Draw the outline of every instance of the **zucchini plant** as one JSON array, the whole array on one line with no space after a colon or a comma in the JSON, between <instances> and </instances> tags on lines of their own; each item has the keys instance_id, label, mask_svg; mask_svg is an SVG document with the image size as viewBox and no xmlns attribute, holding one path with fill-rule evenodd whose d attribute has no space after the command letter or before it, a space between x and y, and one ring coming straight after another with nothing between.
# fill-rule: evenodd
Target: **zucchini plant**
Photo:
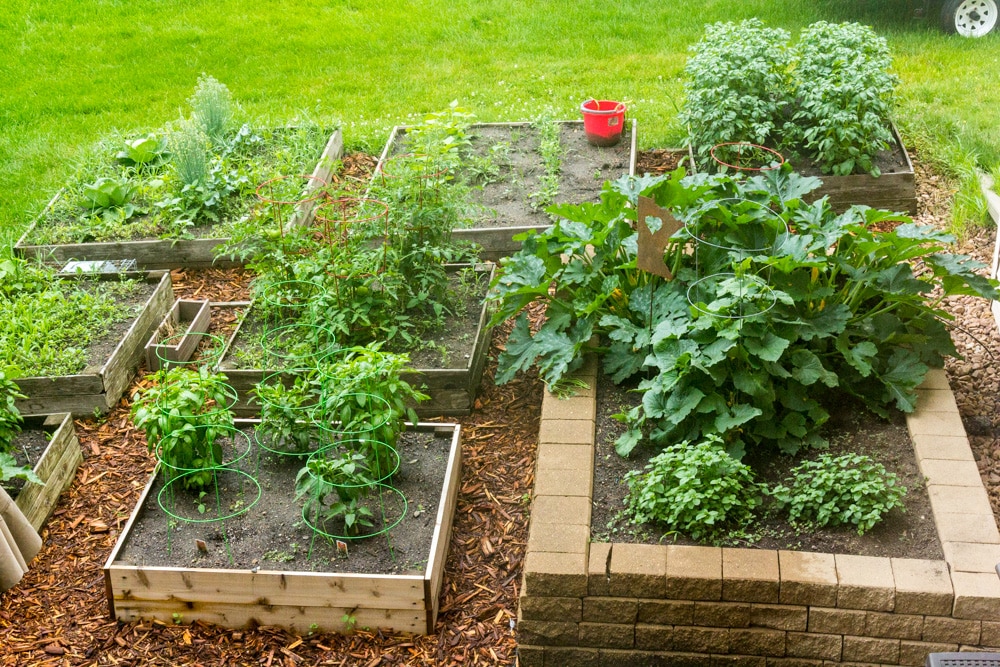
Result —
<instances>
[{"instance_id":1,"label":"zucchini plant","mask_svg":"<svg viewBox=\"0 0 1000 667\"><path fill-rule=\"evenodd\" d=\"M800 198L817 186L817 179L802 178L786 168L747 180L675 172L664 178L624 178L605 187L600 203L552 207L560 219L547 231L524 234L522 250L504 262L494 285L498 308L494 323L513 317L514 327L499 358L498 382L509 381L516 372L537 363L542 378L552 386L581 365L582 354L595 334L605 370L616 382L638 377L642 403L617 417L629 427L615 445L626 456L642 441L661 446L719 435L729 452L739 458L747 447L774 446L786 452L825 445L819 429L829 417L822 398L834 391L855 395L877 414L915 409L915 390L931 367L941 367L944 355L956 353L945 323L952 318L939 305L950 294L968 294L996 298L995 282L978 275L979 262L946 252L953 237L898 214L861 207L834 214L825 198L807 205ZM642 191L686 224L673 236L664 256L676 279L670 281L636 270L637 224L659 228L660 219L636 220L635 197ZM725 316L745 300L748 283L741 275L765 280L770 305L745 317ZM547 306L547 318L536 332L530 328L524 308L535 301ZM770 211L748 230L751 220L741 208ZM707 240L713 252L694 252L692 238ZM777 240L771 250L760 253L760 235ZM696 282L709 288L691 299ZM730 276L716 281L704 281L705 276Z\"/></svg>"}]
</instances>

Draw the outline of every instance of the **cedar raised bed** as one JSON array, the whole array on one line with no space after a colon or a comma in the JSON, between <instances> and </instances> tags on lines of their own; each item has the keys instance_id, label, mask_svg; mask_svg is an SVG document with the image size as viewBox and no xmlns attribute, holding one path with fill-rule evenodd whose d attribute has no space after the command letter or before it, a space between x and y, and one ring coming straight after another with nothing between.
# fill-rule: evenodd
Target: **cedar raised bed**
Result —
<instances>
[{"instance_id":1,"label":"cedar raised bed","mask_svg":"<svg viewBox=\"0 0 1000 667\"><path fill-rule=\"evenodd\" d=\"M151 371L159 370L163 362L184 362L190 358L201 338L198 334L206 333L210 325L210 306L207 300L192 300L178 299L148 341L145 348L147 369ZM171 340L169 344L162 341Z\"/></svg>"},{"instance_id":2,"label":"cedar raised bed","mask_svg":"<svg viewBox=\"0 0 1000 667\"><path fill-rule=\"evenodd\" d=\"M466 364L460 368L419 368L404 375L405 380L431 398L415 406L417 413L424 418L438 416L462 416L470 413L480 384L488 352L488 324L493 308L491 302L485 302L478 316L472 351ZM238 399L233 409L235 414L245 417L251 417L259 414L259 407L253 399L252 393L255 386L266 376L274 373L277 369L238 369L226 358L243 327L242 320L222 353L218 370L226 375L228 382L236 391ZM489 273L489 282L493 280L494 264L479 265L476 269Z\"/></svg>"},{"instance_id":3,"label":"cedar raised bed","mask_svg":"<svg viewBox=\"0 0 1000 667\"><path fill-rule=\"evenodd\" d=\"M461 433L458 424L418 424L414 430L447 434L451 441L426 565L420 574L365 574L261 569L234 569L185 567L136 566L121 560L120 556L129 540L131 530L151 502L155 511L156 498L150 493L155 479L151 479L104 567L104 572L111 617L124 622L146 619L186 623L199 620L235 628L256 625L281 626L302 634L315 631L342 631L366 627L425 634L433 632L439 607L439 596L461 475ZM353 616L353 622L345 624L344 615Z\"/></svg>"},{"instance_id":4,"label":"cedar raised bed","mask_svg":"<svg viewBox=\"0 0 1000 667\"><path fill-rule=\"evenodd\" d=\"M231 267L238 264L231 261L215 258L216 248L227 242L227 238L165 239L145 239L133 241L118 241L60 244L32 244L29 240L37 226L43 224L47 214L64 192L60 190L14 245L15 252L22 256L62 265L71 260L102 260L135 259L139 268L148 269ZM343 152L343 139L340 131L336 130L329 139L317 165L312 172L313 177L326 181ZM308 224L313 211L311 207L307 207L296 214L295 220L296 224Z\"/></svg>"},{"instance_id":5,"label":"cedar raised bed","mask_svg":"<svg viewBox=\"0 0 1000 667\"><path fill-rule=\"evenodd\" d=\"M626 173L631 175L635 172L637 125L634 119L627 123L620 143L612 147L599 148L586 143L582 120L560 122L564 134L572 137L571 143L563 143L563 165L556 202L567 203L597 202L605 180L615 179ZM493 262L520 249L521 243L512 237L532 229L540 231L552 223L543 211L532 208L525 197L510 200L497 209L494 220L474 219L473 227L453 230L453 239L473 242L481 246L480 258ZM469 129L475 152L482 154L488 152L498 136L512 137L518 133L524 142L533 132L530 122L474 124ZM373 184L380 178L387 161L393 156L404 152L406 126L396 126L392 132L373 175ZM540 155L536 162L511 174L512 180L521 182L544 173ZM473 192L472 197L475 203L483 204L484 192L491 187L507 185L502 173L497 181ZM487 141L485 133L495 136ZM513 145L511 152L518 152L518 147ZM519 151L529 151L529 147L522 147Z\"/></svg>"},{"instance_id":6,"label":"cedar raised bed","mask_svg":"<svg viewBox=\"0 0 1000 667\"><path fill-rule=\"evenodd\" d=\"M154 329L167 313L175 300L169 272L153 271L136 276L156 286L154 293L150 296L124 336L103 364L88 367L78 374L63 376L18 378L18 387L27 398L16 401L16 406L22 415L36 415L66 412L83 415L106 412L115 405L126 389L136 369L142 361L145 343ZM106 275L99 279L119 279L121 275Z\"/></svg>"},{"instance_id":7,"label":"cedar raised bed","mask_svg":"<svg viewBox=\"0 0 1000 667\"><path fill-rule=\"evenodd\" d=\"M18 494L15 501L19 509L36 531L40 531L54 510L61 494L71 483L82 460L82 453L70 413L25 418L23 428L43 429L47 433L51 433L51 438L44 452L33 467L35 474L42 480L42 484L27 481Z\"/></svg>"}]
</instances>

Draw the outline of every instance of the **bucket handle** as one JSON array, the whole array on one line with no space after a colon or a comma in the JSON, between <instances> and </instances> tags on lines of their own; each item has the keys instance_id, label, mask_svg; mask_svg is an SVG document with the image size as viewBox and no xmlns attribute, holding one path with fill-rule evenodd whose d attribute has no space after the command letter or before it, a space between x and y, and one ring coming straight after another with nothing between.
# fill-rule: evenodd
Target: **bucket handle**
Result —
<instances>
[{"instance_id":1,"label":"bucket handle","mask_svg":"<svg viewBox=\"0 0 1000 667\"><path fill-rule=\"evenodd\" d=\"M617 102L616 107L610 113L618 113L626 111L626 106L624 102ZM592 97L585 101L583 105L585 106L591 102L594 102L599 104L597 98ZM596 112L599 109L595 109Z\"/></svg>"}]
</instances>

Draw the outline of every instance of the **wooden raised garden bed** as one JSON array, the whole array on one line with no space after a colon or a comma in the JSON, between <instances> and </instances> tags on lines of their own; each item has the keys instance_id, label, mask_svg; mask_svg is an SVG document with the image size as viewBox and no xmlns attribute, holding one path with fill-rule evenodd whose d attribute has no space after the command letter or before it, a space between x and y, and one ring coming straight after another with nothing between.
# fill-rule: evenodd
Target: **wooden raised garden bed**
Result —
<instances>
[{"instance_id":1,"label":"wooden raised garden bed","mask_svg":"<svg viewBox=\"0 0 1000 667\"><path fill-rule=\"evenodd\" d=\"M49 212L64 193L60 190L14 245L15 252L24 257L37 258L47 262L63 264L72 260L104 260L135 259L139 269L160 269L230 267L237 264L223 259L215 260L215 249L229 240L226 238L157 239L59 244L32 244L30 240L36 227L43 224ZM340 131L336 129L328 141L311 176L326 181L343 152L343 139ZM313 210L309 208L295 217L298 224L308 224Z\"/></svg>"},{"instance_id":2,"label":"wooden raised garden bed","mask_svg":"<svg viewBox=\"0 0 1000 667\"><path fill-rule=\"evenodd\" d=\"M159 370L163 361L185 362L190 358L201 338L198 334L206 333L210 325L210 306L208 300L192 300L178 299L153 333L145 347L147 369L151 371Z\"/></svg>"},{"instance_id":3,"label":"wooden raised garden bed","mask_svg":"<svg viewBox=\"0 0 1000 667\"><path fill-rule=\"evenodd\" d=\"M402 574L363 574L346 571L331 572L272 569L265 566L239 569L159 566L154 564L164 555L162 547L138 565L123 558L132 535L145 512L161 512L153 492L155 477L147 486L104 567L104 572L111 617L127 623L140 619L187 623L200 620L235 628L251 625L277 625L302 634L315 631L345 631L366 627L418 633L433 633L439 606L439 595L461 477L461 433L457 424L418 424L413 430L448 438L440 499L436 504L429 550L419 559L425 565ZM268 516L253 519L274 524L280 518ZM264 489L264 493L277 492L292 494L292 488L276 490ZM288 548L279 538L275 548ZM245 521L251 518L254 507L249 508ZM274 527L283 532L287 526Z\"/></svg>"},{"instance_id":4,"label":"wooden raised garden bed","mask_svg":"<svg viewBox=\"0 0 1000 667\"><path fill-rule=\"evenodd\" d=\"M822 185L804 198L811 203L827 195L832 208L839 213L856 204L912 215L917 213L915 177L912 163L894 124L891 128L894 145L891 150L882 151L884 165L880 176L876 178L867 173L838 176L808 172L822 179ZM691 164L695 164L692 150L689 154ZM801 173L797 164L791 166Z\"/></svg>"},{"instance_id":5,"label":"wooden raised garden bed","mask_svg":"<svg viewBox=\"0 0 1000 667\"><path fill-rule=\"evenodd\" d=\"M474 203L485 207L485 212L474 219L471 228L453 230L454 239L474 242L481 247L480 258L495 261L518 250L522 243L513 240L514 236L532 229L540 230L550 226L551 221L546 213L532 205L531 196L540 188L539 179L544 173L542 159L536 151L538 143L537 131L527 122L475 124L468 129L472 139L472 151L479 156L488 155L492 146L505 143L509 145L509 164L501 164L499 176L473 190L472 198ZM604 182L635 172L637 121L626 122L622 139L616 146L603 148L592 146L586 140L582 121L560 121L561 169L554 203L581 203L587 201L598 201ZM393 155L405 153L406 127L398 126L393 129L373 176L373 183L382 176L387 163Z\"/></svg>"},{"instance_id":6,"label":"wooden raised garden bed","mask_svg":"<svg viewBox=\"0 0 1000 667\"><path fill-rule=\"evenodd\" d=\"M944 560L874 557L778 550L590 542L593 477L596 359L577 375L591 387L566 401L544 394L533 502L519 613L518 634L520 662L526 667L545 664L825 664L844 663L923 665L928 653L1000 647L1000 581L995 568L1000 559L1000 534L944 371L931 371L919 391L917 410L906 419L920 471L926 479L934 520L944 553Z\"/></svg>"},{"instance_id":7,"label":"wooden raised garden bed","mask_svg":"<svg viewBox=\"0 0 1000 667\"><path fill-rule=\"evenodd\" d=\"M141 311L109 356L102 364L90 366L75 375L47 377L23 377L16 380L20 389L28 398L17 401L16 406L22 415L34 415L67 412L80 415L106 412L115 405L128 386L135 371L143 359L144 345L157 325L166 315L174 301L174 296L169 272L152 271L138 276L155 286L153 294L148 298ZM107 275L100 279L119 279L118 275Z\"/></svg>"},{"instance_id":8,"label":"wooden raised garden bed","mask_svg":"<svg viewBox=\"0 0 1000 667\"><path fill-rule=\"evenodd\" d=\"M17 494L15 502L22 513L36 531L40 531L54 510L61 494L71 483L82 460L82 454L75 430L71 415L67 413L24 418L23 429L43 430L50 439L48 445L33 467L35 474L42 480L42 484L27 481Z\"/></svg>"},{"instance_id":9,"label":"wooden raised garden bed","mask_svg":"<svg viewBox=\"0 0 1000 667\"><path fill-rule=\"evenodd\" d=\"M448 368L436 367L419 367L403 376L406 381L430 397L416 406L417 413L422 417L445 416L462 416L470 413L481 381L489 346L488 325L493 309L492 302L484 302L480 311L468 315L476 318L475 333L471 342L471 350L460 366ZM233 409L235 414L246 417L256 416L260 409L252 395L254 387L266 376L274 373L276 369L240 369L229 355L241 334L244 324L252 309L252 305L228 342L217 369L226 375L228 382L236 391L238 399ZM476 269L488 273L489 282L493 280L494 264L483 264Z\"/></svg>"}]
</instances>

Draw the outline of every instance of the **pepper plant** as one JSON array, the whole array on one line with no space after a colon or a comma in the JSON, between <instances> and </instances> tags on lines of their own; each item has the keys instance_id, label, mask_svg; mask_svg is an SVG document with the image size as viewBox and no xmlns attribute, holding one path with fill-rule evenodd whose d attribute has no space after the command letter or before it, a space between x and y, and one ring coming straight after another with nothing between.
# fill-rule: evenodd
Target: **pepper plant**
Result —
<instances>
[{"instance_id":1,"label":"pepper plant","mask_svg":"<svg viewBox=\"0 0 1000 667\"><path fill-rule=\"evenodd\" d=\"M176 474L184 474L182 484L185 488L197 490L208 486L214 479L214 469L223 463L223 453L219 438L233 429L233 416L230 410L233 399L232 389L227 385L225 376L211 372L205 367L195 370L179 367L159 370L153 377L154 385L134 397L130 415L135 426L145 433L149 451L154 452L166 467L165 474L169 478Z\"/></svg>"},{"instance_id":2,"label":"pepper plant","mask_svg":"<svg viewBox=\"0 0 1000 667\"><path fill-rule=\"evenodd\" d=\"M743 181L725 176L686 176L681 169L662 179L626 177L606 186L599 204L552 207L559 219L549 230L524 234L522 250L505 261L495 286L498 309L494 322L515 317L514 328L499 359L498 382L506 382L518 371L537 363L542 378L552 386L578 367L591 336L598 335L604 369L617 383L636 377L643 402L618 417L629 427L615 445L623 456L645 441L661 446L719 435L730 453L740 458L746 447L775 446L786 452L826 445L819 432L828 415L821 398L834 390L857 396L878 414L915 408L915 391L930 367L941 367L943 355L955 353L940 300L954 293L996 298L995 283L975 273L982 266L967 257L946 253L951 236L897 214L855 206L838 216L824 199L806 205L800 198L818 184L784 169ZM637 223L659 228L661 219L636 220L634 202L641 191L686 223L672 238L664 257L676 276L671 282L636 270ZM537 331L531 331L524 308L535 301L547 305L547 319ZM754 309L749 286L760 285L765 306ZM764 253L760 238L772 239L773 246Z\"/></svg>"}]
</instances>

